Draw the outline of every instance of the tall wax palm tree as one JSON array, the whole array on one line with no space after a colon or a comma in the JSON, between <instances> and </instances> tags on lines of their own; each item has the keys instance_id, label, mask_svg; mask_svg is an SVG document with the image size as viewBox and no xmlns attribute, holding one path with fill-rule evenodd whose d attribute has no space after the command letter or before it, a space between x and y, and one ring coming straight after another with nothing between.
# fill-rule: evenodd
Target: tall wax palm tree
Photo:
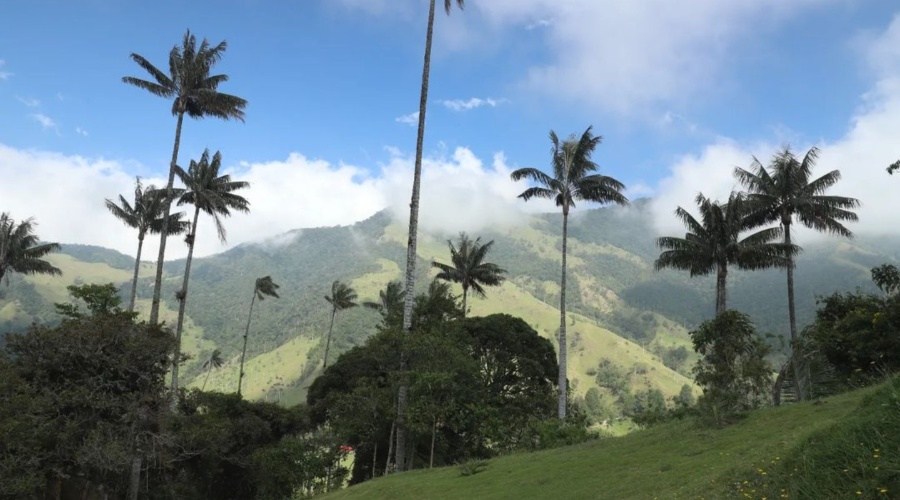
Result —
<instances>
[{"instance_id":1,"label":"tall wax palm tree","mask_svg":"<svg viewBox=\"0 0 900 500\"><path fill-rule=\"evenodd\" d=\"M219 368L225 363L221 356L221 352L218 348L212 351L212 352L209 358L205 360L201 368L207 371L207 373L204 382L201 388L201 391L205 390L205 387L208 381L210 375L213 368Z\"/></svg>"},{"instance_id":2,"label":"tall wax palm tree","mask_svg":"<svg viewBox=\"0 0 900 500\"><path fill-rule=\"evenodd\" d=\"M562 240L562 250L559 341L558 416L562 421L566 416L567 391L566 294L566 268L568 215L576 200L590 201L603 204L610 203L626 205L629 200L621 193L625 186L614 178L592 173L600 167L591 160L592 153L602 140L601 136L593 136L590 125L580 137L572 136L564 141L560 141L555 132L551 131L549 135L552 144L551 151L551 160L553 171L551 176L535 168L524 168L513 171L510 178L515 181L527 179L539 184L526 190L518 196L526 201L535 198L554 199L557 206L561 207L563 217Z\"/></svg>"},{"instance_id":3,"label":"tall wax palm tree","mask_svg":"<svg viewBox=\"0 0 900 500\"><path fill-rule=\"evenodd\" d=\"M171 112L177 118L174 143L167 184L163 215L164 221L168 221L170 210L184 114L197 119L209 116L225 119L244 120L244 111L247 101L239 97L219 92L218 86L229 79L227 75L211 75L210 71L221 58L227 47L225 40L212 47L205 38L197 47L196 37L187 30L180 46L174 46L169 53L169 74L165 73L139 54L132 53L131 58L152 77L152 81L129 76L123 77L124 82L138 87L158 96L173 100ZM162 275L168 231L162 230L160 239L159 252L149 321L155 324L158 320Z\"/></svg>"},{"instance_id":4,"label":"tall wax palm tree","mask_svg":"<svg viewBox=\"0 0 900 500\"><path fill-rule=\"evenodd\" d=\"M459 234L458 246L448 239L452 265L435 262L431 264L440 271L436 277L446 281L460 283L463 291L462 302L463 315L467 313L467 293L470 288L480 297L485 297L485 292L483 286L499 286L502 282L506 271L495 264L483 261L495 241L482 244L479 237L472 241L465 232Z\"/></svg>"},{"instance_id":5,"label":"tall wax palm tree","mask_svg":"<svg viewBox=\"0 0 900 500\"><path fill-rule=\"evenodd\" d=\"M741 168L735 168L735 176L748 191L748 200L756 206L754 215L760 223L778 222L783 230L785 245L792 245L791 226L795 219L805 226L820 232L827 232L850 238L853 234L841 222L859 220L852 210L860 205L856 198L826 195L826 191L841 179L840 170L834 170L812 180L811 174L820 150L814 147L800 160L787 148L774 156L767 170L755 157L749 171ZM800 360L794 297L794 258L790 255L787 270L788 309L793 360ZM792 362L794 377L798 395L802 400L805 396L801 371L797 362Z\"/></svg>"},{"instance_id":6,"label":"tall wax palm tree","mask_svg":"<svg viewBox=\"0 0 900 500\"><path fill-rule=\"evenodd\" d=\"M275 283L269 275L256 280L248 314L248 319L243 338L243 344L239 372L239 377L237 393L241 397L242 381L244 374L243 370L246 353L249 330L251 322L253 307L256 299L263 300L268 296L278 298L277 289L281 287Z\"/></svg>"},{"instance_id":7,"label":"tall wax palm tree","mask_svg":"<svg viewBox=\"0 0 900 500\"><path fill-rule=\"evenodd\" d=\"M106 206L114 216L123 222L127 226L138 230L138 246L135 261L131 291L128 308L129 313L134 310L139 269L144 239L147 233L157 234L165 229L171 234L180 234L188 229L189 223L181 220L184 212L178 212L169 215L168 222L163 219L164 191L157 190L153 185L143 187L139 178L136 178L133 204L128 202L123 196L119 194L119 205L109 199L105 199Z\"/></svg>"},{"instance_id":8,"label":"tall wax palm tree","mask_svg":"<svg viewBox=\"0 0 900 500\"><path fill-rule=\"evenodd\" d=\"M715 311L716 317L727 309L726 283L729 265L736 265L742 269L758 269L787 265L790 248L772 241L781 237L782 232L780 228L763 229L741 239L741 234L756 227L753 221L747 217L747 203L741 194L732 192L727 203L723 205L698 194L696 200L700 213L700 221L680 206L674 213L688 229L684 237L662 237L657 240L658 246L664 250L654 264L656 269L672 268L690 271L691 277L716 273L716 298Z\"/></svg>"},{"instance_id":9,"label":"tall wax palm tree","mask_svg":"<svg viewBox=\"0 0 900 500\"><path fill-rule=\"evenodd\" d=\"M38 237L33 233L35 224L32 218L26 219L17 224L7 213L0 213L0 282L5 276L8 284L9 277L8 273L61 275L61 271L41 258L52 252L57 251L61 248L57 243L41 243Z\"/></svg>"},{"instance_id":10,"label":"tall wax palm tree","mask_svg":"<svg viewBox=\"0 0 900 500\"><path fill-rule=\"evenodd\" d=\"M414 174L410 208L409 230L405 279L405 290L411 291L404 297L403 320L403 329L407 332L411 331L414 302L415 275L419 201L425 124L427 105L435 8L436 0L430 0L427 24L422 76L420 92ZM399 388L397 401L397 456L404 457L406 452L405 440L406 436L405 416L407 404L408 383L402 382ZM448 16L453 6L454 0L444 0L444 9ZM405 460L399 460L397 464L398 470L403 471L405 467ZM464 6L464 0L454 1L461 10ZM401 355L401 364L405 364L405 357ZM406 369L401 365L401 370Z\"/></svg>"},{"instance_id":11,"label":"tall wax palm tree","mask_svg":"<svg viewBox=\"0 0 900 500\"><path fill-rule=\"evenodd\" d=\"M332 283L331 295L323 297L332 307L331 320L327 338L325 352L323 358L323 371L327 366L328 356L334 323L337 312L358 306L356 302L357 295L354 289L348 285L337 280Z\"/></svg>"},{"instance_id":12,"label":"tall wax palm tree","mask_svg":"<svg viewBox=\"0 0 900 500\"><path fill-rule=\"evenodd\" d=\"M186 240L188 248L182 287L176 294L179 304L176 332L176 350L173 362L172 381L173 394L177 391L181 341L187 299L187 295L199 215L201 211L213 217L220 241L226 242L226 231L220 217L229 217L232 210L247 213L249 209L249 202L234 191L248 187L249 183L241 181L232 181L228 174L220 175L221 155L218 151L209 160L209 151L205 149L199 161L191 161L187 172L176 165L176 174L185 186L180 192L178 205L194 205L195 211Z\"/></svg>"}]
</instances>

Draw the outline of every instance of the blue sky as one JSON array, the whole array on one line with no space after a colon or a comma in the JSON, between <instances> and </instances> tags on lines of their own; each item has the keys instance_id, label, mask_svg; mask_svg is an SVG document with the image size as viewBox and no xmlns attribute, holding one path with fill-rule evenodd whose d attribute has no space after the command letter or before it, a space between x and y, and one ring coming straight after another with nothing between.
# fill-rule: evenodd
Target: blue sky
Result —
<instances>
[{"instance_id":1,"label":"blue sky","mask_svg":"<svg viewBox=\"0 0 900 500\"><path fill-rule=\"evenodd\" d=\"M524 186L508 182L508 170L523 166L547 167L550 128L564 136L592 126L605 140L594 155L604 172L626 183L630 196L656 196L662 227L676 205L689 206L697 191L724 197L733 186L730 171L787 144L800 151L815 145L823 148L821 169L842 168L850 194L860 197L874 215L893 196L884 166L900 156L900 84L900 21L894 22L899 7L889 0L687 0L679 3L662 0L467 0L465 9L437 15L425 150L428 157L423 215L426 226L451 231L514 222L520 210L549 209L546 205L523 206L514 199ZM416 130L403 119L417 109L427 3L423 0L329 0L185 2L121 2L110 0L31 1L5 5L0 32L0 169L0 208L18 218L35 215L44 238L66 242L97 243L131 253L135 237L105 214L101 200L128 192L136 174L158 184L166 173L175 129L168 102L120 82L123 75L146 77L128 55L135 51L165 69L169 50L188 29L214 43L227 39L229 47L216 70L231 77L220 90L247 98L246 122L186 121L179 163L198 157L204 148L219 150L234 177L250 180L251 215L229 219L230 245L270 237L296 227L350 223L388 206L402 219ZM201 232L201 255L227 248ZM859 227L872 231L887 227L887 222L872 216Z\"/></svg>"}]
</instances>

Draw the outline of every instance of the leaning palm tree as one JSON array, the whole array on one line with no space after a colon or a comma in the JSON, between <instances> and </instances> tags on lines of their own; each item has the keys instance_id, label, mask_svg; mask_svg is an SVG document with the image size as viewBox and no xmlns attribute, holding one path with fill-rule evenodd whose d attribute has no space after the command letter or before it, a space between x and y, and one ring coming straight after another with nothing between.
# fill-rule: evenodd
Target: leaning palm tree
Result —
<instances>
[{"instance_id":1,"label":"leaning palm tree","mask_svg":"<svg viewBox=\"0 0 900 500\"><path fill-rule=\"evenodd\" d=\"M241 181L232 181L230 175L220 175L221 155L218 151L209 160L209 151L205 149L199 161L191 161L187 172L176 165L176 174L185 186L179 193L178 205L190 204L194 206L195 210L189 232L186 237L188 248L182 287L176 294L179 305L176 329L176 342L171 385L173 394L177 393L181 342L191 268L199 215L201 210L214 218L220 241L224 243L226 239L226 231L220 217L229 217L232 210L247 213L249 209L249 202L234 191L248 187L249 183Z\"/></svg>"},{"instance_id":2,"label":"leaning palm tree","mask_svg":"<svg viewBox=\"0 0 900 500\"><path fill-rule=\"evenodd\" d=\"M354 289L348 285L337 280L332 283L331 295L323 297L332 307L331 321L326 342L325 352L323 358L323 371L327 366L328 357L334 322L337 312L357 306L356 300L357 295Z\"/></svg>"},{"instance_id":3,"label":"leaning palm tree","mask_svg":"<svg viewBox=\"0 0 900 500\"><path fill-rule=\"evenodd\" d=\"M684 237L662 237L657 240L658 246L664 250L655 263L655 269L672 268L690 271L691 277L716 273L716 292L715 315L719 315L727 309L726 283L729 265L735 265L742 269L759 269L777 266L786 266L792 249L773 241L781 237L782 228L771 228L760 230L741 239L741 234L755 227L754 223L747 215L747 202L741 194L732 192L726 204L719 204L698 193L696 200L700 213L700 221L680 206L674 213L688 229Z\"/></svg>"},{"instance_id":4,"label":"leaning palm tree","mask_svg":"<svg viewBox=\"0 0 900 500\"><path fill-rule=\"evenodd\" d=\"M403 330L408 333L411 329L414 305L415 274L419 202L423 149L431 57L431 52L436 0L430 0L426 34L425 48L420 93L414 174L410 208L409 231L405 277L405 289L411 291L404 297L403 320ZM405 417L407 402L408 385L404 380L398 389L397 444L396 452L398 457L405 457L406 449L405 445L406 433ZM444 10L449 16L454 0L444 0ZM399 471L405 470L405 460L399 460L396 465ZM461 10L464 6L464 0L454 1ZM401 365L405 365L405 356L401 355ZM401 371L405 370L405 366L401 366Z\"/></svg>"},{"instance_id":5,"label":"leaning palm tree","mask_svg":"<svg viewBox=\"0 0 900 500\"><path fill-rule=\"evenodd\" d=\"M5 276L8 284L9 280L8 273L62 275L61 271L41 258L52 252L57 251L61 248L58 243L41 243L37 236L33 232L36 225L31 217L17 224L7 213L0 213L0 282Z\"/></svg>"},{"instance_id":6,"label":"leaning palm tree","mask_svg":"<svg viewBox=\"0 0 900 500\"><path fill-rule=\"evenodd\" d=\"M106 206L112 214L127 226L138 230L138 246L135 261L131 291L128 308L129 313L134 310L139 269L144 239L147 233L157 234L166 229L169 234L180 234L188 229L189 223L181 220L184 212L178 212L169 215L168 222L163 217L164 191L158 190L152 185L145 188L141 185L140 178L136 178L133 204L128 202L123 196L119 194L119 205L109 199L105 199Z\"/></svg>"},{"instance_id":7,"label":"leaning palm tree","mask_svg":"<svg viewBox=\"0 0 900 500\"><path fill-rule=\"evenodd\" d=\"M175 45L169 53L169 75L159 69L139 54L132 53L131 58L152 76L153 81L128 76L123 78L124 82L138 87L158 96L173 100L171 111L177 118L174 143L167 184L163 215L164 221L168 221L170 210L184 114L197 119L207 116L243 121L247 101L239 97L219 92L218 86L229 79L227 75L209 75L212 68L221 58L227 47L225 40L213 47L204 39L198 48L195 37L189 30L185 33L181 46ZM162 275L168 231L162 230L161 235L150 317L150 322L154 324L158 321Z\"/></svg>"},{"instance_id":8,"label":"leaning palm tree","mask_svg":"<svg viewBox=\"0 0 900 500\"><path fill-rule=\"evenodd\" d=\"M201 368L207 371L207 373L204 382L201 388L201 391L205 390L205 387L208 381L212 369L219 368L225 363L221 356L221 352L218 348L212 351L212 352L209 358L205 360Z\"/></svg>"},{"instance_id":9,"label":"leaning palm tree","mask_svg":"<svg viewBox=\"0 0 900 500\"><path fill-rule=\"evenodd\" d=\"M602 140L601 136L593 136L590 125L580 137L571 136L566 141L560 141L555 132L551 131L549 135L552 145L551 151L553 172L551 176L535 168L524 168L513 171L510 176L515 182L526 178L539 184L526 190L518 196L526 201L535 198L554 199L557 206L561 207L563 217L562 240L562 251L559 342L558 417L562 420L566 418L567 388L566 299L566 267L568 215L576 200L592 201L603 204L610 203L625 205L629 202L622 192L625 185L611 177L591 173L599 168L597 164L591 160L592 153Z\"/></svg>"},{"instance_id":10,"label":"leaning palm tree","mask_svg":"<svg viewBox=\"0 0 900 500\"><path fill-rule=\"evenodd\" d=\"M238 396L241 396L242 381L244 374L243 368L246 354L248 335L251 322L253 307L256 299L264 300L266 296L270 296L278 298L277 289L281 287L275 283L269 275L256 280L248 314L248 319L243 338L243 344L239 372L239 378L237 392Z\"/></svg>"},{"instance_id":11,"label":"leaning palm tree","mask_svg":"<svg viewBox=\"0 0 900 500\"><path fill-rule=\"evenodd\" d=\"M484 286L499 286L502 282L506 271L495 264L483 261L495 241L482 244L479 237L472 241L464 231L459 236L458 246L448 239L452 265L435 262L431 264L440 271L436 277L443 280L461 284L463 292L462 299L462 308L464 316L467 311L467 292L471 288L475 294L481 297L485 296Z\"/></svg>"},{"instance_id":12,"label":"leaning palm tree","mask_svg":"<svg viewBox=\"0 0 900 500\"><path fill-rule=\"evenodd\" d=\"M786 149L775 155L767 168L754 158L750 171L739 168L735 168L735 176L748 191L748 200L755 205L755 216L760 224L778 222L783 230L785 244L790 246L792 241L791 225L795 219L805 226L821 232L827 232L850 238L853 234L840 221L858 221L857 215L851 210L859 206L859 201L855 198L827 195L823 194L842 177L838 169L811 180L811 173L819 154L818 148L811 148L801 161L787 148ZM800 360L794 297L794 256L790 256L787 271L788 306L792 352L791 359ZM792 363L797 394L800 399L805 398L801 369L797 362Z\"/></svg>"}]
</instances>

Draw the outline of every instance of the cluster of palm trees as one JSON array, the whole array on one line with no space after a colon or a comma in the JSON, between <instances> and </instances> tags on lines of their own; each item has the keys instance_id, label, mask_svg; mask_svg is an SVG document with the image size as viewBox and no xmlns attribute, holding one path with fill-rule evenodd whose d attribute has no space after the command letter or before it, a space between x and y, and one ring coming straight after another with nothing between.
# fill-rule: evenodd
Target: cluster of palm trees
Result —
<instances>
[{"instance_id":1,"label":"cluster of palm trees","mask_svg":"<svg viewBox=\"0 0 900 500\"><path fill-rule=\"evenodd\" d=\"M661 237L657 243L663 250L655 264L657 269L670 267L689 271L692 276L716 273L716 316L726 310L726 282L729 265L752 270L773 267L786 268L788 305L792 355L781 371L782 376L791 367L797 395L802 400L805 394L802 354L799 349L794 298L794 258L801 249L792 241L792 226L795 221L814 230L850 238L853 234L841 222L856 221L858 216L852 210L860 205L857 199L824 194L840 179L840 171L834 170L814 179L811 174L819 153L817 148L811 148L801 160L786 148L774 156L767 168L755 158L749 170L735 168L734 175L747 192L732 192L726 203L713 202L699 193L696 199L700 214L700 221L680 206L675 213L688 229L684 237ZM773 223L777 226L759 229Z\"/></svg>"},{"instance_id":2,"label":"cluster of palm trees","mask_svg":"<svg viewBox=\"0 0 900 500\"><path fill-rule=\"evenodd\" d=\"M180 346L187 299L188 287L199 213L203 211L214 218L220 240L224 242L226 233L220 218L229 216L232 211L249 212L249 202L234 192L249 186L246 182L232 181L229 175L220 175L221 154L217 151L210 160L208 149L204 151L199 161L192 160L187 171L177 164L184 116L199 119L207 116L243 121L247 100L218 91L218 86L228 80L228 75L211 73L213 67L221 58L227 47L225 40L214 46L204 39L198 46L195 36L188 30L184 35L181 45L174 46L169 53L169 73L162 71L141 55L132 52L131 58L153 78L149 80L130 76L123 77L124 82L147 91L154 95L172 100L171 112L176 118L176 131L166 187L158 193L147 196L141 192L141 199L148 198L147 209L154 208L148 223L141 225L133 224L132 216L123 197L123 206L119 206L107 200L107 205L113 213L127 224L139 228L139 250L147 230L161 235L149 319L154 325L159 319L159 314L163 266L168 236L187 231L188 253L182 287L176 292L179 308L176 326L176 351L173 359L172 386L173 394L178 390L178 369L181 361ZM181 223L181 213L171 214L171 208L173 201L179 205L194 205L193 221ZM138 264L137 260L130 304L133 310ZM174 184L177 175L185 188L176 188ZM140 206L136 189L135 207Z\"/></svg>"}]
</instances>

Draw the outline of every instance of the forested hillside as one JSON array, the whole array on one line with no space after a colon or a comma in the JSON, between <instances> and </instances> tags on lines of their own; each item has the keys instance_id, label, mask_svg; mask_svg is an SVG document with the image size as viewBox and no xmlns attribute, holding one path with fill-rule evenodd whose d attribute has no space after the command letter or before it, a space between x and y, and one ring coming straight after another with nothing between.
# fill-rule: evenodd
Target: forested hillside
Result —
<instances>
[{"instance_id":1,"label":"forested hillside","mask_svg":"<svg viewBox=\"0 0 900 500\"><path fill-rule=\"evenodd\" d=\"M319 373L330 312L324 297L335 279L352 284L362 301L373 300L390 280L400 279L405 257L405 230L384 211L351 226L299 229L260 243L248 244L194 262L186 323L185 352L189 355L182 376L198 387L206 378L201 366L215 348L221 350L224 366L211 371L207 388L229 392L236 388L238 358L255 278L270 275L280 286L279 295L255 306L248 348L246 396L290 403L300 401L313 377ZM686 332L713 314L713 278L691 278L684 272L654 270L655 232L644 199L627 208L607 208L579 212L570 219L569 297L571 363L569 373L575 395L583 396L595 386L609 417L621 411L609 379L624 379L627 389L639 394L653 388L672 398L690 380L687 376L694 356ZM525 219L517 226L490 229L473 236L495 241L489 259L509 271L503 287L488 289L486 299L469 297L473 315L503 312L523 317L542 335L552 340L558 324L560 219L555 213ZM125 290L133 262L126 256L99 247L68 246L48 259L63 270L63 277L13 277L0 288L0 331L18 330L33 322L50 323L58 320L51 303L67 301L65 284L112 282ZM893 240L860 237L850 241L828 241L807 245L798 262L796 275L799 324L806 325L814 314L816 296L859 287L870 290L869 268L898 259ZM778 350L787 326L783 272L771 270L760 272L733 272L729 285L730 305L751 315L760 331L775 334L770 343ZM374 333L379 315L359 306L343 312L335 323L330 360ZM449 261L447 241L456 234L426 234L419 239L419 286L427 287L431 260ZM182 260L166 264L163 318L172 324L177 306L173 293L181 282ZM139 287L138 309L147 310L152 285L150 264L144 263Z\"/></svg>"}]
</instances>

